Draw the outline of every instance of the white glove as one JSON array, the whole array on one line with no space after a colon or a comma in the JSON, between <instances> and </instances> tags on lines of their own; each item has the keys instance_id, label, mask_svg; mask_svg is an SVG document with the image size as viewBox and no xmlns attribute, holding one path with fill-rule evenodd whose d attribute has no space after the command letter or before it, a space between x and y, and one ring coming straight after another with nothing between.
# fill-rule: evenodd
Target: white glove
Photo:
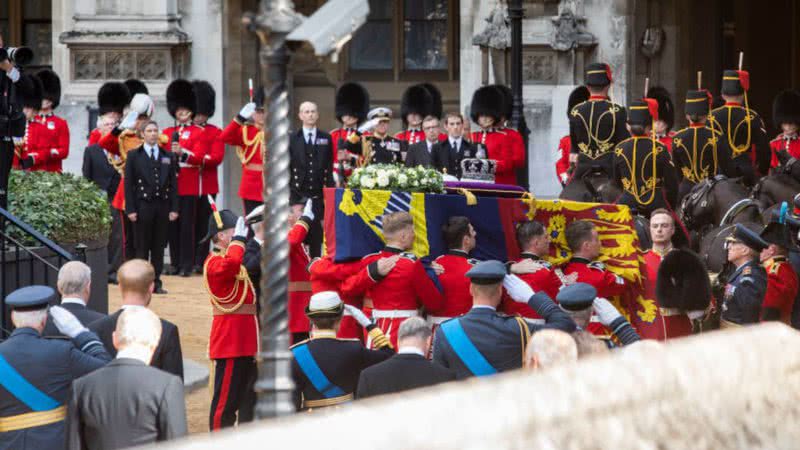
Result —
<instances>
[{"instance_id":1,"label":"white glove","mask_svg":"<svg viewBox=\"0 0 800 450\"><path fill-rule=\"evenodd\" d=\"M250 119L254 113L256 109L256 107L255 103L251 102L249 103L248 103L240 110L239 115L240 116L246 120Z\"/></svg>"},{"instance_id":2,"label":"white glove","mask_svg":"<svg viewBox=\"0 0 800 450\"><path fill-rule=\"evenodd\" d=\"M305 204L302 214L302 216L308 217L310 220L314 220L315 216L313 210L313 200L309 198Z\"/></svg>"},{"instance_id":3,"label":"white glove","mask_svg":"<svg viewBox=\"0 0 800 450\"><path fill-rule=\"evenodd\" d=\"M345 303L344 307L346 312L354 318L362 327L366 327L372 324L372 321L366 317L366 315L359 309L354 306Z\"/></svg>"},{"instance_id":4,"label":"white glove","mask_svg":"<svg viewBox=\"0 0 800 450\"><path fill-rule=\"evenodd\" d=\"M615 320L621 316L621 315L614 305L610 303L607 299L598 296L593 303L593 307L602 325L609 326Z\"/></svg>"},{"instance_id":5,"label":"white glove","mask_svg":"<svg viewBox=\"0 0 800 450\"><path fill-rule=\"evenodd\" d=\"M361 133L368 132L373 130L379 122L379 118L374 118L361 125L357 130Z\"/></svg>"},{"instance_id":6,"label":"white glove","mask_svg":"<svg viewBox=\"0 0 800 450\"><path fill-rule=\"evenodd\" d=\"M503 285L509 295L515 302L522 303L526 303L529 301L530 297L534 295L533 289L524 281L514 274L504 276Z\"/></svg>"},{"instance_id":7,"label":"white glove","mask_svg":"<svg viewBox=\"0 0 800 450\"><path fill-rule=\"evenodd\" d=\"M130 111L125 117L118 127L118 128L122 130L127 129L132 129L135 125L139 115L138 111Z\"/></svg>"},{"instance_id":8,"label":"white glove","mask_svg":"<svg viewBox=\"0 0 800 450\"><path fill-rule=\"evenodd\" d=\"M245 217L239 217L237 220L234 231L234 237L246 238L248 232L248 228L246 222Z\"/></svg>"},{"instance_id":9,"label":"white glove","mask_svg":"<svg viewBox=\"0 0 800 450\"><path fill-rule=\"evenodd\" d=\"M54 324L59 331L61 333L73 339L83 332L88 331L72 313L60 306L52 306L49 310L51 316Z\"/></svg>"}]
</instances>

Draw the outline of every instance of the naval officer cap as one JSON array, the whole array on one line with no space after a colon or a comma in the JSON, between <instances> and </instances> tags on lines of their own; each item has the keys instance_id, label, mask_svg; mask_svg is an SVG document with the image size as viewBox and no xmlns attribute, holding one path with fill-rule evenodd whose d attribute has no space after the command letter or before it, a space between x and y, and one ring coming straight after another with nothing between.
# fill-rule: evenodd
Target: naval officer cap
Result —
<instances>
[{"instance_id":1,"label":"naval officer cap","mask_svg":"<svg viewBox=\"0 0 800 450\"><path fill-rule=\"evenodd\" d=\"M487 261L483 261L477 264L465 274L474 284L487 285L501 283L507 273L506 267L502 262L495 260L489 260Z\"/></svg>"},{"instance_id":2,"label":"naval officer cap","mask_svg":"<svg viewBox=\"0 0 800 450\"><path fill-rule=\"evenodd\" d=\"M376 119L380 121L388 121L392 119L392 112L390 108L384 107L377 107L371 110L370 110L367 116L369 120Z\"/></svg>"},{"instance_id":3,"label":"naval officer cap","mask_svg":"<svg viewBox=\"0 0 800 450\"><path fill-rule=\"evenodd\" d=\"M322 291L311 296L309 303L305 310L307 316L311 318L335 318L341 316L344 309L344 305L338 293L334 291Z\"/></svg>"},{"instance_id":4,"label":"naval officer cap","mask_svg":"<svg viewBox=\"0 0 800 450\"><path fill-rule=\"evenodd\" d=\"M768 247L768 243L763 240L759 235L759 234L741 224L736 224L733 233L726 238L726 243L741 243L750 248L758 252L763 250Z\"/></svg>"},{"instance_id":5,"label":"naval officer cap","mask_svg":"<svg viewBox=\"0 0 800 450\"><path fill-rule=\"evenodd\" d=\"M597 296L597 290L590 284L580 282L569 285L562 288L557 295L556 300L562 308L568 311L580 311L592 307L594 301Z\"/></svg>"},{"instance_id":6,"label":"naval officer cap","mask_svg":"<svg viewBox=\"0 0 800 450\"><path fill-rule=\"evenodd\" d=\"M8 295L5 300L5 304L14 310L21 311L28 311L46 308L50 303L55 301L57 297L55 290L48 286L38 285L34 285L17 289Z\"/></svg>"}]
</instances>

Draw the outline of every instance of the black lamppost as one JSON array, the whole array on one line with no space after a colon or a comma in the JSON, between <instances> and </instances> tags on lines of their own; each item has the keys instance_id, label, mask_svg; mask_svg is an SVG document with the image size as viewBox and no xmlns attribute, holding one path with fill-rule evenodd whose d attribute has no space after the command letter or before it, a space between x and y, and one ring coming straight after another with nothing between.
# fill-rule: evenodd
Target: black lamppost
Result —
<instances>
[{"instance_id":1,"label":"black lamppost","mask_svg":"<svg viewBox=\"0 0 800 450\"><path fill-rule=\"evenodd\" d=\"M292 400L293 386L291 374L291 354L289 350L288 319L288 278L289 250L287 241L289 200L289 102L286 82L289 53L286 44L286 36L301 23L303 17L295 13L292 0L261 0L259 15L245 14L244 22L250 30L256 33L261 43L259 58L262 82L267 92L265 143L263 163L264 185L264 241L262 249L260 315L261 341L261 352L259 356L259 375L256 384L257 399L256 414L257 418L270 418L294 413L294 405Z\"/></svg>"},{"instance_id":2,"label":"black lamppost","mask_svg":"<svg viewBox=\"0 0 800 450\"><path fill-rule=\"evenodd\" d=\"M519 184L526 188L529 188L529 137L530 131L526 123L524 112L524 106L522 90L522 19L524 15L524 10L522 4L522 0L508 0L508 10L511 23L511 87L514 99L511 121L513 127L517 129L522 136L525 152L525 165L521 173L518 173Z\"/></svg>"}]
</instances>

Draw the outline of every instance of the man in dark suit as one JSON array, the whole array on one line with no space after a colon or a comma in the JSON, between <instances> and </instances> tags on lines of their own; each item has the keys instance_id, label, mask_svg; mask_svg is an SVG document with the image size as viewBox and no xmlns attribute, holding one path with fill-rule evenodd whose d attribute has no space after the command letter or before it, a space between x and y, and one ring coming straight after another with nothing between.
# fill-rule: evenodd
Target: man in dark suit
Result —
<instances>
[{"instance_id":1,"label":"man in dark suit","mask_svg":"<svg viewBox=\"0 0 800 450\"><path fill-rule=\"evenodd\" d=\"M110 154L97 143L87 146L84 152L82 171L83 177L91 181L106 193L112 220L112 224L108 242L108 266L109 281L116 284L116 271L124 260L124 253L122 235L122 228L131 223L111 205L112 201L115 195L121 180L120 172L112 165L112 161L121 162L118 157ZM98 119L98 130L104 135L108 133L117 125L117 121L108 114Z\"/></svg>"},{"instance_id":2,"label":"man in dark suit","mask_svg":"<svg viewBox=\"0 0 800 450\"><path fill-rule=\"evenodd\" d=\"M128 153L125 168L124 185L126 213L133 224L136 257L151 261L155 270L155 294L165 294L160 277L163 267L164 252L167 238L168 223L178 219L177 165L173 155L158 147L159 130L156 122L151 121L144 127L144 141L143 145Z\"/></svg>"},{"instance_id":3,"label":"man in dark suit","mask_svg":"<svg viewBox=\"0 0 800 450\"><path fill-rule=\"evenodd\" d=\"M321 221L323 217L323 205L322 196L324 187L331 187L335 186L332 169L332 138L329 134L317 128L318 114L317 105L311 102L303 102L299 109L299 117L303 126L296 132L291 135L290 142L290 204L301 204L307 199L313 199L315 219L311 225L307 239L311 257L317 257L321 255L322 240L323 235Z\"/></svg>"},{"instance_id":4,"label":"man in dark suit","mask_svg":"<svg viewBox=\"0 0 800 450\"><path fill-rule=\"evenodd\" d=\"M417 166L432 167L432 155L434 147L439 143L439 137L440 131L439 120L433 116L426 116L422 123L425 136L425 140L418 143L413 144L408 147L408 151L405 162L406 167L415 167Z\"/></svg>"},{"instance_id":5,"label":"man in dark suit","mask_svg":"<svg viewBox=\"0 0 800 450\"><path fill-rule=\"evenodd\" d=\"M464 130L464 120L462 115L457 113L448 113L445 117L445 127L447 134L447 140L439 142L433 148L431 161L433 166L438 170L461 179L461 161L466 158L472 158L476 157L477 149L475 145L463 138Z\"/></svg>"},{"instance_id":6,"label":"man in dark suit","mask_svg":"<svg viewBox=\"0 0 800 450\"><path fill-rule=\"evenodd\" d=\"M117 353L116 359L104 367L73 382L68 411L67 449L72 450L113 449L141 445L183 437L187 434L185 403L182 381L177 377L147 365L156 349L161 331L161 324L158 317L148 309L127 309L120 315L113 338Z\"/></svg>"},{"instance_id":7,"label":"man in dark suit","mask_svg":"<svg viewBox=\"0 0 800 450\"><path fill-rule=\"evenodd\" d=\"M96 320L103 319L105 315L87 308L91 290L91 268L81 261L70 261L63 265L58 273L57 286L58 290L61 295L61 306L73 314L83 326L87 326ZM42 335L46 337L65 337L58 330L52 320L49 317Z\"/></svg>"},{"instance_id":8,"label":"man in dark suit","mask_svg":"<svg viewBox=\"0 0 800 450\"><path fill-rule=\"evenodd\" d=\"M122 309L89 325L89 329L96 332L105 347L112 356L116 356L116 351L113 344L113 334L120 316L127 309L134 309L147 308L151 300L151 294L154 284L154 269L148 262L138 259L134 259L123 264L118 271L120 288L122 299ZM161 336L151 361L150 365L183 378L183 361L179 333L177 326L167 320L161 319Z\"/></svg>"},{"instance_id":9,"label":"man in dark suit","mask_svg":"<svg viewBox=\"0 0 800 450\"><path fill-rule=\"evenodd\" d=\"M398 353L386 361L371 366L362 371L358 383L356 397L360 399L373 396L393 393L428 386L455 379L455 373L439 365L428 360L426 356L430 348L432 338L431 327L424 319L417 317L411 317L403 322L398 329Z\"/></svg>"}]
</instances>

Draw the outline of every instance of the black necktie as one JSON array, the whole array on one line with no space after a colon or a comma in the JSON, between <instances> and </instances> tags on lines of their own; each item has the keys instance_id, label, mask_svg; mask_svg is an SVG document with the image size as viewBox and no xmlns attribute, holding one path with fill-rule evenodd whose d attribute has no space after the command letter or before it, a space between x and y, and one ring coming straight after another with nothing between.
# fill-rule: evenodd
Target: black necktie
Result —
<instances>
[{"instance_id":1,"label":"black necktie","mask_svg":"<svg viewBox=\"0 0 800 450\"><path fill-rule=\"evenodd\" d=\"M312 132L309 132L308 134L307 143L308 145L312 145L313 143L313 136Z\"/></svg>"},{"instance_id":2,"label":"black necktie","mask_svg":"<svg viewBox=\"0 0 800 450\"><path fill-rule=\"evenodd\" d=\"M155 148L151 147L150 146L149 150L152 161L156 161L156 155Z\"/></svg>"}]
</instances>

